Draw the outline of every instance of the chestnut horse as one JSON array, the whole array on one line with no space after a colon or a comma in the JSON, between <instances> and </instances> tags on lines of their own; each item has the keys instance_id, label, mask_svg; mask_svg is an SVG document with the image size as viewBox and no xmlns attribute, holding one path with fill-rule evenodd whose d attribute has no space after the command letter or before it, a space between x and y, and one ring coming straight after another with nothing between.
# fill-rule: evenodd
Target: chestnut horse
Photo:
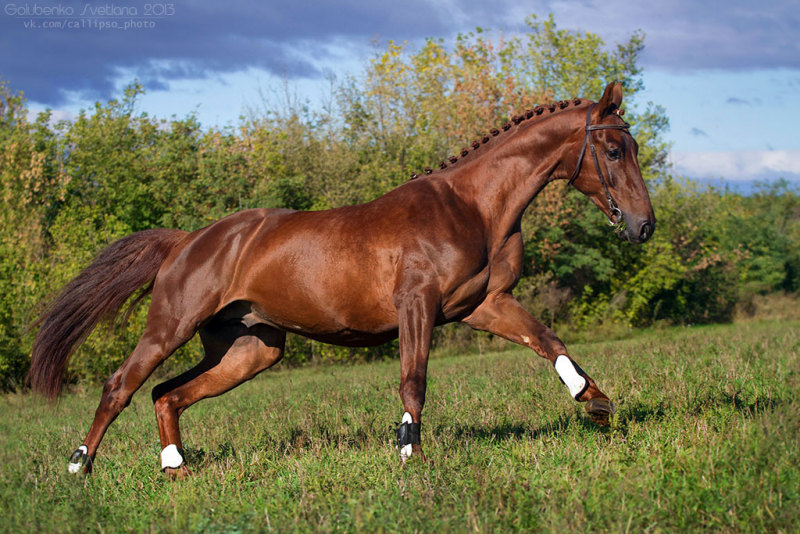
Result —
<instances>
[{"instance_id":1,"label":"chestnut horse","mask_svg":"<svg viewBox=\"0 0 800 534\"><path fill-rule=\"evenodd\" d=\"M89 472L105 431L155 369L199 331L206 356L196 367L155 387L152 393L162 449L162 469L174 476L187 473L179 427L180 414L198 400L223 394L280 361L287 331L328 343L353 346L377 345L399 337L401 375L399 392L404 411L397 435L401 461L421 453L420 424L425 398L427 365L433 327L457 321L528 347L551 362L575 401L584 402L590 418L605 424L615 408L598 386L568 355L566 347L553 332L525 311L512 295L523 266L521 217L533 198L553 179L566 179L596 204L629 242L642 243L651 236L655 226L654 212L637 161L638 146L621 117L622 86L612 82L597 103L576 99L530 110L476 142L446 163L366 204L316 212L257 209L238 212L193 233L162 228L135 233L108 246L91 265L70 282L40 318L29 377L33 389L52 397L58 395L69 357L102 318L115 314L138 289L153 293L145 329L134 351L106 383L89 433L70 459L70 472Z\"/></svg>"}]
</instances>

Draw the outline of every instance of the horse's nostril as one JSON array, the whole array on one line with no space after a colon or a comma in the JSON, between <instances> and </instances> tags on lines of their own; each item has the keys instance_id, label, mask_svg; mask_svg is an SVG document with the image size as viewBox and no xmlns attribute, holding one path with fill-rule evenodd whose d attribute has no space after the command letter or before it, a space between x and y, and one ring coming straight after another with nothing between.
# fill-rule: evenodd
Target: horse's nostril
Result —
<instances>
[{"instance_id":1,"label":"horse's nostril","mask_svg":"<svg viewBox=\"0 0 800 534\"><path fill-rule=\"evenodd\" d=\"M648 239L652 233L652 224L649 222L644 222L641 227L640 232L640 237L642 241L644 241Z\"/></svg>"}]
</instances>

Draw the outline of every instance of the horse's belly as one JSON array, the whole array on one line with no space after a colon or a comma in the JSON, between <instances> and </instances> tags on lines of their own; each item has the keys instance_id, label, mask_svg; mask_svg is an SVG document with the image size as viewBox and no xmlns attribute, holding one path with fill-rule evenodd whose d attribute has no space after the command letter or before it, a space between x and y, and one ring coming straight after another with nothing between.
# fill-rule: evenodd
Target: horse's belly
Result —
<instances>
[{"instance_id":1,"label":"horse's belly","mask_svg":"<svg viewBox=\"0 0 800 534\"><path fill-rule=\"evenodd\" d=\"M368 332L345 330L329 333L313 333L303 330L296 331L289 329L288 331L325 343L343 346L360 347L365 347L381 345L398 337L398 330L396 329L383 332Z\"/></svg>"},{"instance_id":2,"label":"horse's belly","mask_svg":"<svg viewBox=\"0 0 800 534\"><path fill-rule=\"evenodd\" d=\"M352 272L347 277L336 269L329 269L324 272L310 273L305 269L287 270L284 263L282 268L272 272L272 277L261 276L258 284L253 284L243 297L252 303L254 312L266 322L282 329L326 342L351 345L369 345L380 344L397 335L397 314L388 288L384 289L381 280L367 278Z\"/></svg>"},{"instance_id":3,"label":"horse's belly","mask_svg":"<svg viewBox=\"0 0 800 534\"><path fill-rule=\"evenodd\" d=\"M397 319L395 314L377 311L381 308L376 306L367 309L357 306L347 307L341 302L323 302L311 299L306 296L292 298L287 294L288 300L275 299L270 302L253 302L253 312L261 321L281 329L327 343L354 346L367 346L378 345L397 337Z\"/></svg>"}]
</instances>

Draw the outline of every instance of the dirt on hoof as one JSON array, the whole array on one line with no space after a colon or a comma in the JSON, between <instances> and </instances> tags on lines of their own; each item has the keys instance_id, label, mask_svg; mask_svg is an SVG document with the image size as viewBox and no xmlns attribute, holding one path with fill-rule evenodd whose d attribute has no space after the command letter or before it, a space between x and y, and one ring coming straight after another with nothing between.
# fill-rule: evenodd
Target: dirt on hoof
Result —
<instances>
[{"instance_id":1,"label":"dirt on hoof","mask_svg":"<svg viewBox=\"0 0 800 534\"><path fill-rule=\"evenodd\" d=\"M182 480L192 475L192 472L184 465L179 466L181 467L175 468L165 468L164 473L172 480Z\"/></svg>"},{"instance_id":2,"label":"dirt on hoof","mask_svg":"<svg viewBox=\"0 0 800 534\"><path fill-rule=\"evenodd\" d=\"M616 409L610 400L603 398L594 398L587 401L585 409L591 421L599 426L610 426L610 419L616 411Z\"/></svg>"}]
</instances>

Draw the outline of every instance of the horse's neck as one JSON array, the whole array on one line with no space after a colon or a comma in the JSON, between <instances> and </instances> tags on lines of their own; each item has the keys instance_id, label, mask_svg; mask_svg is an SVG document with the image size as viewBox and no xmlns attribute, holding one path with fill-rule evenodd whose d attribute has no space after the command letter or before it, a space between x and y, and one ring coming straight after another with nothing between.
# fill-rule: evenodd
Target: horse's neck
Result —
<instances>
[{"instance_id":1,"label":"horse's neck","mask_svg":"<svg viewBox=\"0 0 800 534\"><path fill-rule=\"evenodd\" d=\"M517 230L524 211L536 195L555 177L561 177L571 171L565 170L563 161L566 153L572 147L567 145L566 140L578 131L579 125L565 112L562 117L556 117L538 124L532 124L516 133L458 172L453 173L453 188L462 198L478 210L490 235L501 239Z\"/></svg>"}]
</instances>

